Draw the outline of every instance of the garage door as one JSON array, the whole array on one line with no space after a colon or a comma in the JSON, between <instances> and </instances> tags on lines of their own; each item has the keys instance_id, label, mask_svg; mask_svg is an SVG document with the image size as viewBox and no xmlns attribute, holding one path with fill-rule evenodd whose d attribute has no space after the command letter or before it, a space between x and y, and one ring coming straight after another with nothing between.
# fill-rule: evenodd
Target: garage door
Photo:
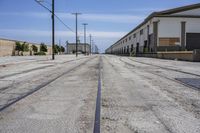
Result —
<instances>
[{"instance_id":1,"label":"garage door","mask_svg":"<svg viewBox=\"0 0 200 133\"><path fill-rule=\"evenodd\" d=\"M189 50L200 49L200 33L187 33L186 36L186 49Z\"/></svg>"}]
</instances>

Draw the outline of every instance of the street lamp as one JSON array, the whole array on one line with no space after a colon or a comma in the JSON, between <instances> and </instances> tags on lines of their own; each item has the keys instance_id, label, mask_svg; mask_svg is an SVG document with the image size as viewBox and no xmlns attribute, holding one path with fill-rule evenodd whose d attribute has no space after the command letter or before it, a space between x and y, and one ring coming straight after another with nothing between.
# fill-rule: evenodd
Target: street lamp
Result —
<instances>
[{"instance_id":1,"label":"street lamp","mask_svg":"<svg viewBox=\"0 0 200 133\"><path fill-rule=\"evenodd\" d=\"M80 13L72 13L72 15L75 15L76 19L76 57L78 57L78 15L82 14Z\"/></svg>"},{"instance_id":2,"label":"street lamp","mask_svg":"<svg viewBox=\"0 0 200 133\"><path fill-rule=\"evenodd\" d=\"M46 9L51 12L52 16L52 60L56 59L55 58L54 50L55 44L55 18L54 20L55 16L54 18L55 14L54 9L54 4L55 4L54 0L52 0L52 5L51 3L52 9L53 10L48 9L47 7L40 3L45 2L44 0L35 0L36 2L40 4L40 5Z\"/></svg>"},{"instance_id":3,"label":"street lamp","mask_svg":"<svg viewBox=\"0 0 200 133\"><path fill-rule=\"evenodd\" d=\"M84 44L85 54L86 56L86 27L88 24L87 23L83 23L84 29Z\"/></svg>"}]
</instances>

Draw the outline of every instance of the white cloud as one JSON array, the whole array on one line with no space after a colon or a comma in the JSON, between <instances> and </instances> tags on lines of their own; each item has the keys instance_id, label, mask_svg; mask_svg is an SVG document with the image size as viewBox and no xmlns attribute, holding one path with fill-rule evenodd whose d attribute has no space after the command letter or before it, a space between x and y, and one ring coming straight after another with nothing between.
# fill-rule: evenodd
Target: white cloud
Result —
<instances>
[{"instance_id":1,"label":"white cloud","mask_svg":"<svg viewBox=\"0 0 200 133\"><path fill-rule=\"evenodd\" d=\"M79 16L80 21L81 20L88 21L108 22L117 23L131 23L140 21L144 19L146 17L144 16L140 16L128 14L83 14ZM9 12L5 13L0 13L0 16L20 16L27 17L44 18L48 18L50 17L50 13L40 12ZM55 13L62 19L74 19L74 16L72 14L60 12Z\"/></svg>"},{"instance_id":2,"label":"white cloud","mask_svg":"<svg viewBox=\"0 0 200 133\"><path fill-rule=\"evenodd\" d=\"M42 18L46 18L50 16L51 14L50 13L40 12L2 12L1 11L0 16L20 16L27 17Z\"/></svg>"},{"instance_id":3,"label":"white cloud","mask_svg":"<svg viewBox=\"0 0 200 133\"><path fill-rule=\"evenodd\" d=\"M136 21L137 21L137 22L142 20L146 17L144 16L138 16L127 14L83 14L79 16L79 19L90 21L108 22L117 23L132 23ZM58 15L59 16L64 19L64 18L69 19L74 19L74 18L71 14L61 13L57 13Z\"/></svg>"},{"instance_id":4,"label":"white cloud","mask_svg":"<svg viewBox=\"0 0 200 133\"><path fill-rule=\"evenodd\" d=\"M163 8L134 8L130 9L127 9L122 11L136 12L143 12L141 13L145 12L149 12L149 14L153 11L160 11L165 9Z\"/></svg>"},{"instance_id":5,"label":"white cloud","mask_svg":"<svg viewBox=\"0 0 200 133\"><path fill-rule=\"evenodd\" d=\"M28 37L26 36L31 37L47 37L51 36L51 31L45 30L29 30L13 29L0 29L0 32L5 34L21 36ZM125 32L120 32L104 31L88 31L88 34L92 34L94 37L99 38L117 38L121 37L125 34L127 33ZM59 37L73 37L76 35L72 32L66 31L55 31L56 36ZM79 31L79 35L82 35L81 31L80 33Z\"/></svg>"}]
</instances>

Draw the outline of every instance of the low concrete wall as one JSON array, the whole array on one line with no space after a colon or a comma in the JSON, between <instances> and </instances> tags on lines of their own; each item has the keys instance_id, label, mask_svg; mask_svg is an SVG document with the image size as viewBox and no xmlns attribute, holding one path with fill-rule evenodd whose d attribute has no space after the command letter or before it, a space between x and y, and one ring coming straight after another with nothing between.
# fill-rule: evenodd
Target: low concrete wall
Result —
<instances>
[{"instance_id":1,"label":"low concrete wall","mask_svg":"<svg viewBox=\"0 0 200 133\"><path fill-rule=\"evenodd\" d=\"M196 50L194 50L193 53L193 61L200 62L200 49Z\"/></svg>"},{"instance_id":2,"label":"low concrete wall","mask_svg":"<svg viewBox=\"0 0 200 133\"><path fill-rule=\"evenodd\" d=\"M149 53L141 54L137 54L138 57L149 57L154 58L169 59L175 59L187 61L191 61L200 62L200 50L195 50L193 51L181 51L165 52Z\"/></svg>"},{"instance_id":3,"label":"low concrete wall","mask_svg":"<svg viewBox=\"0 0 200 133\"><path fill-rule=\"evenodd\" d=\"M25 43L22 41L12 40L4 39L0 39L0 57L5 56L15 56L22 55L21 52L16 51L15 48L16 42ZM23 52L23 55L28 56L28 55L32 55L35 53L32 50L32 45L36 45L34 46L38 47L38 51L40 51L40 44L32 43L28 43L27 41L27 44L29 44L29 50L31 50L27 52ZM45 53L48 55L52 54L52 48L51 46L47 46L48 51Z\"/></svg>"},{"instance_id":4,"label":"low concrete wall","mask_svg":"<svg viewBox=\"0 0 200 133\"><path fill-rule=\"evenodd\" d=\"M177 52L158 52L157 55L158 58L169 59L175 59L182 60L193 61L193 51L179 51L181 52L177 51L179 52L175 51Z\"/></svg>"}]
</instances>

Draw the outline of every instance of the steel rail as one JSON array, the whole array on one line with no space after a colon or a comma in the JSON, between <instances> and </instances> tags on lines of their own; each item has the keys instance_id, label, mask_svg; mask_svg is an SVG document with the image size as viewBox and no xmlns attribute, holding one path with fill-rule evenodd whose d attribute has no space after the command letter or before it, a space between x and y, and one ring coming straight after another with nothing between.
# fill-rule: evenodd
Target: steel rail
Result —
<instances>
[{"instance_id":1,"label":"steel rail","mask_svg":"<svg viewBox=\"0 0 200 133\"><path fill-rule=\"evenodd\" d=\"M152 66L160 68L167 70L169 70L182 73L191 75L195 76L200 77L200 75L198 74L196 74L192 73L179 70L170 68L163 67L153 64L143 62L134 60L129 58L128 57L129 60L139 63ZM120 59L121 59L121 58L120 57Z\"/></svg>"},{"instance_id":2,"label":"steel rail","mask_svg":"<svg viewBox=\"0 0 200 133\"><path fill-rule=\"evenodd\" d=\"M59 78L71 72L84 65L91 60L95 58L94 56L92 59L89 59L82 63L66 71L52 79L44 83L39 85L27 93L17 98L13 101L7 104L2 106L1 108L0 106L0 112L4 110L14 104L23 99L39 90L44 87L48 85Z\"/></svg>"},{"instance_id":3,"label":"steel rail","mask_svg":"<svg viewBox=\"0 0 200 133\"><path fill-rule=\"evenodd\" d=\"M197 86L190 85L180 81L175 78L175 79L160 75L156 73L152 72L148 72L150 71L147 72L155 75L166 79L172 81L183 85L192 89L194 89L198 91L200 91L200 88L196 87ZM120 61L121 61L130 66L135 67L133 64L123 61L120 57ZM148 65L150 65L149 63ZM154 66L153 64L152 66ZM141 64L142 64L142 63L141 62ZM177 71L176 70L176 72L177 72ZM187 72L187 74L188 74L188 73ZM195 76L196 76L196 75L195 74Z\"/></svg>"},{"instance_id":4,"label":"steel rail","mask_svg":"<svg viewBox=\"0 0 200 133\"><path fill-rule=\"evenodd\" d=\"M93 133L100 133L100 127L101 113L101 77L102 79L101 75L102 63L102 58L100 55L99 60L99 66L98 70L99 68L98 76L99 74L98 79L98 88L96 102L96 108L95 115L94 128Z\"/></svg>"}]
</instances>

